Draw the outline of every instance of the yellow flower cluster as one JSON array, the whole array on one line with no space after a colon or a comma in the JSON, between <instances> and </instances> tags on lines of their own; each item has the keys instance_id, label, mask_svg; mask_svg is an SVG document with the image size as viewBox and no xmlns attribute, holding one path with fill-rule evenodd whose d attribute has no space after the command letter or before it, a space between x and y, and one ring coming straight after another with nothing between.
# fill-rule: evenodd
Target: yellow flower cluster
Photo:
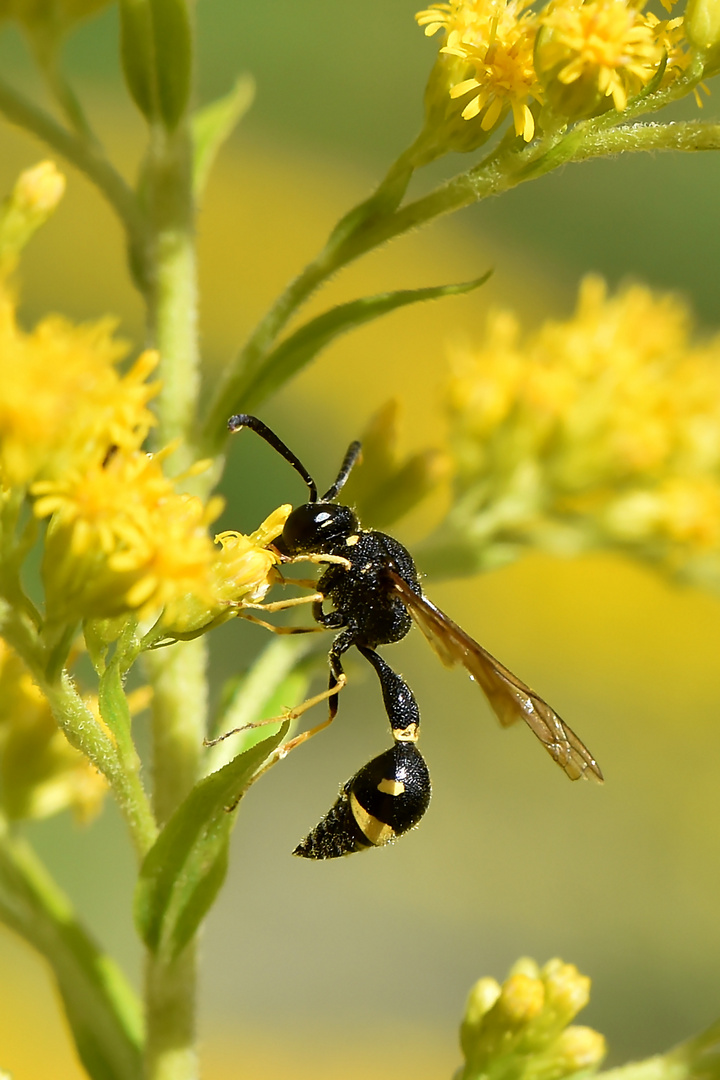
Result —
<instances>
[{"instance_id":1,"label":"yellow flower cluster","mask_svg":"<svg viewBox=\"0 0 720 1080\"><path fill-rule=\"evenodd\" d=\"M477 121L482 130L491 131L510 110L516 134L528 143L535 134L541 104L547 104L558 118L573 120L612 108L620 111L659 74L667 84L685 68L687 43L682 33L682 19L660 20L629 0L550 0L543 8L531 7L532 0L450 0L421 10L415 17L428 36L443 34L440 53L456 58L451 84L447 88L447 67L439 64L431 79L427 96L446 92L459 101L460 114L465 121Z\"/></svg>"},{"instance_id":2,"label":"yellow flower cluster","mask_svg":"<svg viewBox=\"0 0 720 1080\"><path fill-rule=\"evenodd\" d=\"M159 385L148 380L157 362L154 352L144 352L124 374L118 366L128 348L114 337L110 319L77 327L56 316L43 320L29 333L17 326L11 292L0 283L0 486L4 504L17 507L24 496L32 498L35 518L48 520L42 566L48 623L57 628L90 618L111 618L133 612L143 615L162 614L165 625L187 633L230 613L246 597L255 603L272 584L272 568L279 558L266 547L280 534L289 508L283 508L250 537L225 533L216 547L207 529L220 512L222 501L215 497L207 503L181 490L179 480L166 477L163 466L169 450L151 456L140 449L155 419L148 406ZM205 468L201 462L191 472Z\"/></svg>"},{"instance_id":3,"label":"yellow flower cluster","mask_svg":"<svg viewBox=\"0 0 720 1080\"><path fill-rule=\"evenodd\" d=\"M518 961L502 984L491 978L481 978L470 992L461 1029L461 1044L466 1064L458 1073L458 1080L469 1080L499 1072L525 1080L553 1077L560 1080L582 1070L585 1076L598 1068L607 1051L603 1036L589 1028L569 1024L589 1000L590 980L579 973L575 966L554 958L541 968L528 958Z\"/></svg>"},{"instance_id":4,"label":"yellow flower cluster","mask_svg":"<svg viewBox=\"0 0 720 1080\"><path fill-rule=\"evenodd\" d=\"M457 353L448 402L460 503L455 511L455 527L473 535L477 544L527 542L561 551L593 546L622 546L661 563L673 571L714 577L720 573L720 338L698 343L690 341L690 316L679 298L658 295L634 285L609 298L603 281L593 277L584 280L575 316L564 322L549 322L523 341L515 317L503 312L492 316L483 347Z\"/></svg>"},{"instance_id":5,"label":"yellow flower cluster","mask_svg":"<svg viewBox=\"0 0 720 1080\"><path fill-rule=\"evenodd\" d=\"M114 319L77 326L58 316L47 317L28 334L17 325L12 294L6 286L0 289L0 484L5 488L29 486L35 480L63 476L69 469L101 464L110 446L129 451L141 445L155 420L147 404L156 393L159 385L145 381L157 363L155 353L144 352L126 374L120 374L117 365L127 352L127 346L113 336Z\"/></svg>"}]
</instances>

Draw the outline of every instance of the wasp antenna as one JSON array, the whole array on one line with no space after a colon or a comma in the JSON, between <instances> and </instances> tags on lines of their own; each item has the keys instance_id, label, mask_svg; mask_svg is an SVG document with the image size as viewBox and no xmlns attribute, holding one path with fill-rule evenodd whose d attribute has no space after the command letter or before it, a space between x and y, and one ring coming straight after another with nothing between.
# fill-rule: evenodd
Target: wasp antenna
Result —
<instances>
[{"instance_id":1,"label":"wasp antenna","mask_svg":"<svg viewBox=\"0 0 720 1080\"><path fill-rule=\"evenodd\" d=\"M227 425L230 432L236 432L245 427L249 428L259 435L289 463L301 477L307 485L310 494L309 503L318 502L317 486L307 470L296 456L279 438L274 432L257 417L247 414L236 414L229 418ZM348 468L352 467L352 462Z\"/></svg>"},{"instance_id":2,"label":"wasp antenna","mask_svg":"<svg viewBox=\"0 0 720 1080\"><path fill-rule=\"evenodd\" d=\"M322 501L333 501L346 482L352 469L361 457L362 450L362 446L360 442L356 440L351 443L347 451L337 478L333 484L322 497Z\"/></svg>"}]
</instances>

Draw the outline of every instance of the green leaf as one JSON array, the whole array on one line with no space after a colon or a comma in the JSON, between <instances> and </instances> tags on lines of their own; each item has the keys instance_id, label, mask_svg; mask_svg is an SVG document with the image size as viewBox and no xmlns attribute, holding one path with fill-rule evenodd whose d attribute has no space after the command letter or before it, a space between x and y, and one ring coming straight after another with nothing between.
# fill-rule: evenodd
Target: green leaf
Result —
<instances>
[{"instance_id":1,"label":"green leaf","mask_svg":"<svg viewBox=\"0 0 720 1080\"><path fill-rule=\"evenodd\" d=\"M55 977L81 1061L92 1080L135 1080L142 1075L142 1023L139 1002L124 976L112 959L101 951L77 919L68 900L24 841L6 836L0 840L0 919L20 935L46 959Z\"/></svg>"},{"instance_id":2,"label":"green leaf","mask_svg":"<svg viewBox=\"0 0 720 1080\"><path fill-rule=\"evenodd\" d=\"M121 48L121 60L126 82L134 101L149 122L160 117L168 130L174 129L187 106L190 92L192 68L192 34L185 0L120 0Z\"/></svg>"},{"instance_id":3,"label":"green leaf","mask_svg":"<svg viewBox=\"0 0 720 1080\"><path fill-rule=\"evenodd\" d=\"M410 290L400 290L363 298L340 305L306 323L286 339L269 354L260 368L245 381L236 400L228 402L228 411L251 411L269 395L283 385L338 336L365 323L410 304L469 292L479 287L489 279L492 270L468 282Z\"/></svg>"},{"instance_id":4,"label":"green leaf","mask_svg":"<svg viewBox=\"0 0 720 1080\"><path fill-rule=\"evenodd\" d=\"M251 75L245 74L238 77L234 86L228 94L195 112L192 118L192 133L194 146L193 187L195 195L199 196L204 189L208 176L220 149L251 105L255 94L255 84Z\"/></svg>"},{"instance_id":5,"label":"green leaf","mask_svg":"<svg viewBox=\"0 0 720 1080\"><path fill-rule=\"evenodd\" d=\"M129 91L138 108L149 122L156 116L154 68L154 49L152 16L148 0L120 0L120 48L122 68Z\"/></svg>"},{"instance_id":6,"label":"green leaf","mask_svg":"<svg viewBox=\"0 0 720 1080\"><path fill-rule=\"evenodd\" d=\"M344 500L355 508L365 527L386 529L415 507L425 496L435 489L447 472L444 455L436 449L427 448L403 459L399 451L399 423L400 401L392 398L374 415L360 436L362 447L362 467L353 470L344 489Z\"/></svg>"},{"instance_id":7,"label":"green leaf","mask_svg":"<svg viewBox=\"0 0 720 1080\"><path fill-rule=\"evenodd\" d=\"M186 0L150 0L154 41L155 66L159 111L167 130L174 130L187 107L190 93L192 69L192 35Z\"/></svg>"},{"instance_id":8,"label":"green leaf","mask_svg":"<svg viewBox=\"0 0 720 1080\"><path fill-rule=\"evenodd\" d=\"M261 765L286 736L290 724L286 721L264 741L240 754L222 768L201 780L166 824L142 865L135 897L135 918L140 935L150 950L159 954L168 962L174 960L193 936L223 883L227 867L227 851L230 832L235 816L227 811L244 792Z\"/></svg>"}]
</instances>

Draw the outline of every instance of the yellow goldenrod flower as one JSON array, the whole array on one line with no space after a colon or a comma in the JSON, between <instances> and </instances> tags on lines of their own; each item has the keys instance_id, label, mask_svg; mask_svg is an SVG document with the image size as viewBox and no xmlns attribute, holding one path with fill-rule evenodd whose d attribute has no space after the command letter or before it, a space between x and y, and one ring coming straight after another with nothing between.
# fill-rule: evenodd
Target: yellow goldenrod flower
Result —
<instances>
[{"instance_id":1,"label":"yellow goldenrod flower","mask_svg":"<svg viewBox=\"0 0 720 1080\"><path fill-rule=\"evenodd\" d=\"M513 317L503 312L492 317L483 347L457 353L450 391L450 414L459 502L447 526L479 548L507 545L507 558L523 542L562 552L619 544L636 554L662 563L672 572L720 578L720 337L698 345L690 340L690 316L681 301L634 285L609 298L602 281L590 277L583 285L576 314L565 322L551 322L523 340Z\"/></svg>"},{"instance_id":2,"label":"yellow goldenrod flower","mask_svg":"<svg viewBox=\"0 0 720 1080\"><path fill-rule=\"evenodd\" d=\"M215 543L220 546L220 553L215 555L209 573L209 595L192 597L188 596L164 614L163 629L168 636L187 637L233 617L243 605L261 602L270 588L278 579L274 569L282 559L270 546L281 533L292 507L285 503L272 513L253 534L245 535L229 530L215 536Z\"/></svg>"},{"instance_id":3,"label":"yellow goldenrod flower","mask_svg":"<svg viewBox=\"0 0 720 1080\"><path fill-rule=\"evenodd\" d=\"M106 319L95 323L75 326L59 316L49 316L27 334L17 326L11 295L0 285L0 482L5 487L26 487L35 480L61 477L70 469L91 464L100 465L112 447L133 450L141 445L155 419L146 404L157 392L158 384L146 382L157 361L156 353L144 352L124 376L116 368L128 347L113 337L114 320Z\"/></svg>"},{"instance_id":4,"label":"yellow goldenrod flower","mask_svg":"<svg viewBox=\"0 0 720 1080\"><path fill-rule=\"evenodd\" d=\"M535 121L528 102L542 100L542 91L534 69L533 54L537 24L536 14L526 10L530 0L476 0L473 5L465 4L465 20L456 20L441 51L465 61L472 71L472 76L457 83L450 90L451 98L464 98L462 117L469 121L480 116L480 127L488 132L496 127L508 108L512 111L515 133L526 141L531 141L535 130Z\"/></svg>"},{"instance_id":5,"label":"yellow goldenrod flower","mask_svg":"<svg viewBox=\"0 0 720 1080\"><path fill-rule=\"evenodd\" d=\"M56 724L47 701L16 654L0 638L0 801L4 814L11 819L44 818L69 807L81 821L86 821L98 812L107 788L105 779L80 752L72 747ZM96 712L98 703L94 700L86 702Z\"/></svg>"},{"instance_id":6,"label":"yellow goldenrod flower","mask_svg":"<svg viewBox=\"0 0 720 1080\"><path fill-rule=\"evenodd\" d=\"M38 518L49 517L43 562L48 617L52 622L72 622L79 618L110 618L129 611L170 610L188 594L210 600L213 547L206 528L221 510L221 501L213 498L206 507L198 498L176 491L174 482L162 474L163 454L149 455L142 452L117 450L105 462L67 471L62 479L37 482L31 490L36 497L35 513Z\"/></svg>"},{"instance_id":7,"label":"yellow goldenrod flower","mask_svg":"<svg viewBox=\"0 0 720 1080\"><path fill-rule=\"evenodd\" d=\"M236 603L244 601L255 603L262 601L273 581L272 568L280 562L280 556L268 547L281 533L292 508L290 504L283 504L268 517L254 533L248 535L227 531L217 535L214 540L221 545L221 553L213 568L214 584L213 592L217 601Z\"/></svg>"},{"instance_id":8,"label":"yellow goldenrod flower","mask_svg":"<svg viewBox=\"0 0 720 1080\"><path fill-rule=\"evenodd\" d=\"M594 93L599 99L610 98L616 111L624 111L629 99L637 94L655 75L663 59L663 47L656 31L658 21L643 14L637 7L622 0L553 0L540 16L543 29L538 39L535 58L536 67L544 86L549 92L553 83L559 84L551 98L556 108L561 109L561 90L578 84L588 105L592 105Z\"/></svg>"}]
</instances>

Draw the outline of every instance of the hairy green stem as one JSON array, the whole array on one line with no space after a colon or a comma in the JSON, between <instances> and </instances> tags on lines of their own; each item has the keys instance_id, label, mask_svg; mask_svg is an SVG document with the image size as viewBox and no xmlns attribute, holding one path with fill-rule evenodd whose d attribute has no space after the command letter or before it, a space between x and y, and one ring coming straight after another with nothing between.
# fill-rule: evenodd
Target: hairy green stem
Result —
<instances>
[{"instance_id":1,"label":"hairy green stem","mask_svg":"<svg viewBox=\"0 0 720 1080\"><path fill-rule=\"evenodd\" d=\"M57 722L72 745L81 751L108 780L125 820L138 855L142 858L153 844L158 833L150 804L140 779L138 758L129 762L116 743L98 721L82 698L69 674L63 671L58 678L51 681L47 678L44 650L36 628L31 621L4 604L0 612L0 627L3 636L26 663L39 687L47 699Z\"/></svg>"},{"instance_id":2,"label":"hairy green stem","mask_svg":"<svg viewBox=\"0 0 720 1080\"><path fill-rule=\"evenodd\" d=\"M193 463L189 445L195 424L199 386L199 352L197 334L197 280L192 179L192 146L187 124L183 122L172 135L159 125L153 126L142 186L151 234L149 249L148 327L150 340L159 349L162 390L157 402L158 424L155 440L160 447L177 438L183 441L173 461L181 469ZM146 666L153 688L153 748L154 806L158 822L163 825L197 782L207 719L207 652L204 640L198 639L146 653ZM173 964L147 952L145 975L147 1030L145 1080L193 1080L197 1077L196 1030L196 969L195 942L191 942Z\"/></svg>"},{"instance_id":3,"label":"hairy green stem","mask_svg":"<svg viewBox=\"0 0 720 1080\"><path fill-rule=\"evenodd\" d=\"M0 112L11 123L30 133L56 151L88 177L100 191L114 209L126 230L130 247L139 259L145 243L145 223L135 194L94 142L88 141L57 123L55 119L0 79Z\"/></svg>"},{"instance_id":4,"label":"hairy green stem","mask_svg":"<svg viewBox=\"0 0 720 1080\"><path fill-rule=\"evenodd\" d=\"M189 131L186 124L170 135L158 124L152 128L148 157L145 166L144 191L151 237L149 248L151 271L148 293L148 326L151 343L160 351L160 375L162 386L156 405L158 415L157 444L162 446L175 439L190 440L194 429L199 389L199 355L197 325L198 296L195 239L195 210L192 186L192 149ZM184 468L191 463L188 457L179 463Z\"/></svg>"}]
</instances>

